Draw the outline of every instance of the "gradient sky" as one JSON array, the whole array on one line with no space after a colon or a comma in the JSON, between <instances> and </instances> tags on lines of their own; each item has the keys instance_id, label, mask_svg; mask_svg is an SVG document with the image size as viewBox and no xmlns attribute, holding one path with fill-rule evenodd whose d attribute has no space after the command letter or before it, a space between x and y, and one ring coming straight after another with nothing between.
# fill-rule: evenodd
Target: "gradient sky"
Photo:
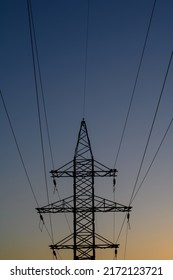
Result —
<instances>
[{"instance_id":1,"label":"gradient sky","mask_svg":"<svg viewBox=\"0 0 173 280\"><path fill-rule=\"evenodd\" d=\"M143 46L153 4L152 0L90 0L87 73L85 118L95 159L112 168L114 164ZM54 159L56 168L72 160L83 110L87 0L36 0L32 2L38 46ZM26 1L22 0L0 0L1 37L0 52L0 85L12 122L21 151L40 206L47 204L42 161L31 52ZM173 2L169 0L157 0L152 23L135 94L117 165L118 175L115 196L117 202L128 205L139 168L169 60L173 47ZM20 160L3 106L0 101L0 222L0 241L1 245L0 259L53 259L48 246L51 242L45 230L39 231L39 217L35 209L36 205L31 192ZM126 259L173 259L173 205L172 201L173 197L173 132L171 128L157 157L143 185L134 201L131 215L126 254ZM140 183L152 159L173 115L173 63L171 65L168 77L155 124L139 180ZM113 214L96 215L96 228L98 233L113 240ZM56 243L70 233L64 215L60 214L53 217L54 238ZM113 200L112 180L96 180L95 188L97 194ZM43 126L47 171L51 202L58 200L58 196L53 194L53 185L48 173L52 169L45 130ZM72 193L72 181L59 180L58 185L59 193L63 199ZM124 259L126 225L119 239L120 247L117 258ZM113 254L112 250L102 250L97 252L97 259L111 259ZM117 213L116 218L116 240L125 214ZM61 258L72 258L71 253L60 251ZM72 216L68 214L68 220L72 225Z\"/></svg>"}]
</instances>

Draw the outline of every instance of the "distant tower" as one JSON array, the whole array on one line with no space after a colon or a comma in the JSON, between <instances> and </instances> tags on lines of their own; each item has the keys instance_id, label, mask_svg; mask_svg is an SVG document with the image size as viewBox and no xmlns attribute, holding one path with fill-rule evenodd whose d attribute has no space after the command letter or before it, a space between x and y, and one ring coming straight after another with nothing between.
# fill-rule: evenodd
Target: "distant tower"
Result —
<instances>
[{"instance_id":1,"label":"distant tower","mask_svg":"<svg viewBox=\"0 0 173 280\"><path fill-rule=\"evenodd\" d=\"M73 212L73 233L68 236L54 245L50 245L50 248L54 250L67 249L73 249L74 260L95 260L97 256L95 252L97 248L114 248L116 253L119 244L115 244L106 239L95 232L95 212L130 212L131 208L95 195L94 192L94 177L113 177L114 183L117 171L116 169L110 169L104 165L95 160L94 161L85 121L83 118L80 128L76 147L73 160L56 170L52 170L51 173L53 178L68 177L73 177L73 196L71 196L43 207L37 209L38 213L60 213L64 212L66 213Z\"/></svg>"}]
</instances>

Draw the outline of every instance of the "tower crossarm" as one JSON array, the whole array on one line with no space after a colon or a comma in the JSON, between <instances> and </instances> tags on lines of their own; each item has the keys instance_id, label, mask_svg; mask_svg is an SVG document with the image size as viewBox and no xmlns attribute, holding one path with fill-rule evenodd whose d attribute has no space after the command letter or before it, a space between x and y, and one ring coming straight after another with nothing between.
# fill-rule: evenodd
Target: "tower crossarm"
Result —
<instances>
[{"instance_id":1,"label":"tower crossarm","mask_svg":"<svg viewBox=\"0 0 173 280\"><path fill-rule=\"evenodd\" d=\"M95 234L96 242L95 247L96 249L100 248L98 249L116 248L115 249L119 248L119 244L116 244L110 241L104 237L96 233ZM73 238L73 234L71 234L69 235L58 242L56 244L50 245L48 246L53 250L70 249L74 250L74 245L72 244L70 244ZM86 244L82 244L78 245L78 249L83 248L87 249L91 249L92 248L92 244L88 244L90 243Z\"/></svg>"},{"instance_id":2,"label":"tower crossarm","mask_svg":"<svg viewBox=\"0 0 173 280\"><path fill-rule=\"evenodd\" d=\"M123 205L123 204L118 203L101 197L95 195L95 206L94 208L95 212L130 212L132 208L133 207Z\"/></svg>"},{"instance_id":3,"label":"tower crossarm","mask_svg":"<svg viewBox=\"0 0 173 280\"><path fill-rule=\"evenodd\" d=\"M74 169L73 160L71 161L66 164L55 170L52 170L50 171L51 175L53 178L58 177L73 177L74 174L73 167Z\"/></svg>"},{"instance_id":4,"label":"tower crossarm","mask_svg":"<svg viewBox=\"0 0 173 280\"><path fill-rule=\"evenodd\" d=\"M95 196L95 202L94 209L91 206L87 206L90 205L86 203L85 206L80 206L75 209L76 213L85 212L91 212L94 210L95 213L96 212L130 212L132 207L126 206L122 204L97 196ZM71 196L61 200L42 207L40 208L36 208L39 214L40 213L65 213L74 212L73 200L73 196Z\"/></svg>"},{"instance_id":5,"label":"tower crossarm","mask_svg":"<svg viewBox=\"0 0 173 280\"><path fill-rule=\"evenodd\" d=\"M88 165L91 160L91 159L89 160L80 160L81 165L82 164L86 167L85 170L75 172L75 176L80 177L91 177L92 175L95 177L116 177L117 169L111 169L106 166L95 160L94 161L94 168L93 170L87 169ZM51 170L50 172L52 177L54 178L57 177L57 178L64 177L73 177L74 175L74 161L70 161L70 162L55 170Z\"/></svg>"},{"instance_id":6,"label":"tower crossarm","mask_svg":"<svg viewBox=\"0 0 173 280\"><path fill-rule=\"evenodd\" d=\"M97 177L114 177L118 176L115 174L118 172L117 169L111 169L99 162L95 160L94 161L94 176Z\"/></svg>"},{"instance_id":7,"label":"tower crossarm","mask_svg":"<svg viewBox=\"0 0 173 280\"><path fill-rule=\"evenodd\" d=\"M68 197L64 199L58 201L47 205L40 208L36 208L36 209L38 212L39 213L62 213L67 212L65 213L72 212L73 212L74 209L73 204L73 196L69 196L71 197Z\"/></svg>"}]
</instances>

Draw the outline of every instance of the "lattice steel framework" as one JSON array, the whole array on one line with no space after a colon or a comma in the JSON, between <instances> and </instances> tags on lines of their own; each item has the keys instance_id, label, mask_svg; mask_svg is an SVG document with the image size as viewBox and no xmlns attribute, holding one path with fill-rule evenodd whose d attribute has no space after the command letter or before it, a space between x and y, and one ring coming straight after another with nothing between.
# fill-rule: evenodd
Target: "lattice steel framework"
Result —
<instances>
[{"instance_id":1,"label":"lattice steel framework","mask_svg":"<svg viewBox=\"0 0 173 280\"><path fill-rule=\"evenodd\" d=\"M59 213L66 212L64 213L73 212L73 233L68 236L54 245L50 245L50 248L54 250L67 249L73 249L74 260L79 260L83 259L92 260L96 259L95 250L98 248L114 248L116 251L120 244L115 244L106 239L95 232L95 212L130 212L132 208L95 195L94 192L94 177L113 177L114 183L117 171L116 169L110 169L104 165L95 160L94 160L85 120L83 118L80 128L73 161L70 162L56 170L52 170L51 173L53 178L68 177L73 177L73 195L59 201L37 209L39 213ZM70 243L73 239L73 244Z\"/></svg>"}]
</instances>

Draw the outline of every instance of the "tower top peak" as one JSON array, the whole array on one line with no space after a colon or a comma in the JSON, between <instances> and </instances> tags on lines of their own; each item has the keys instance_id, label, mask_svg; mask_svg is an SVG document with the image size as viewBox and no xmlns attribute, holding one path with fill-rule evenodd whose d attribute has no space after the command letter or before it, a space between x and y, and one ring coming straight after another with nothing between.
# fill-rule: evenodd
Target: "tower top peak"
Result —
<instances>
[{"instance_id":1,"label":"tower top peak","mask_svg":"<svg viewBox=\"0 0 173 280\"><path fill-rule=\"evenodd\" d=\"M75 157L89 158L87 157L93 158L93 156L90 141L88 134L86 123L84 119L84 117L81 122L81 123L78 135L77 144L76 143L75 153L74 157L77 158Z\"/></svg>"}]
</instances>

